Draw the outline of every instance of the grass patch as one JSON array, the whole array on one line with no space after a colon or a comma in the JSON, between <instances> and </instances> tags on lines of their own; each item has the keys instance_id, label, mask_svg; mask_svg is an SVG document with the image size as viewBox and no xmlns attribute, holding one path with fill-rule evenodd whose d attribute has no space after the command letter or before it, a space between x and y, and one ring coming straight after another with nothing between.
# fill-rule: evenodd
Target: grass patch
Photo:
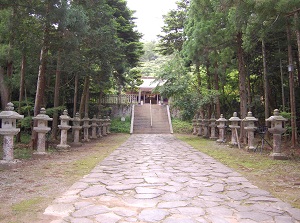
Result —
<instances>
[{"instance_id":1,"label":"grass patch","mask_svg":"<svg viewBox=\"0 0 300 223\"><path fill-rule=\"evenodd\" d=\"M84 158L85 159L78 160L73 163L72 170L68 170L67 173L72 174L77 173L74 175L82 176L88 174L97 164L103 160L106 156L105 156L101 154L100 156L92 156Z\"/></svg>"},{"instance_id":2,"label":"grass patch","mask_svg":"<svg viewBox=\"0 0 300 223\"><path fill-rule=\"evenodd\" d=\"M295 160L272 160L267 153L258 153L248 152L245 150L236 148L232 148L224 144L220 145L213 141L207 140L196 136L190 135L176 134L177 138L187 143L196 149L214 158L220 162L240 173L243 175L255 185L269 192L280 199L291 204L295 207L300 208L300 163Z\"/></svg>"},{"instance_id":3,"label":"grass patch","mask_svg":"<svg viewBox=\"0 0 300 223\"><path fill-rule=\"evenodd\" d=\"M24 200L12 206L12 210L16 212L21 213L27 212L35 209L43 202L43 198L39 197L35 198L29 199L28 200Z\"/></svg>"},{"instance_id":4,"label":"grass patch","mask_svg":"<svg viewBox=\"0 0 300 223\"><path fill-rule=\"evenodd\" d=\"M126 118L125 116L125 121L121 121L121 117L113 118L111 121L111 123L110 132L115 133L127 133L129 134L130 132L131 120L129 116L127 116Z\"/></svg>"},{"instance_id":5,"label":"grass patch","mask_svg":"<svg viewBox=\"0 0 300 223\"><path fill-rule=\"evenodd\" d=\"M183 134L184 133L188 134L192 132L192 123L185 121L183 121L179 119L173 118L172 121L173 132L175 133L179 133Z\"/></svg>"}]
</instances>

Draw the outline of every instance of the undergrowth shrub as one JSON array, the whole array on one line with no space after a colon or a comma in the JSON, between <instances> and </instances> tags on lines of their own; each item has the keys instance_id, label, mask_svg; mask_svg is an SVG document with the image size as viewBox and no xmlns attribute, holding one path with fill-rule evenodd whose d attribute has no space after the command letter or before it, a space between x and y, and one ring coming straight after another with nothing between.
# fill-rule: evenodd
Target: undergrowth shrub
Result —
<instances>
[{"instance_id":1,"label":"undergrowth shrub","mask_svg":"<svg viewBox=\"0 0 300 223\"><path fill-rule=\"evenodd\" d=\"M121 117L112 118L111 123L110 132L115 133L130 133L130 130L131 120L129 116L127 117L125 117L125 121L121 121Z\"/></svg>"},{"instance_id":2,"label":"undergrowth shrub","mask_svg":"<svg viewBox=\"0 0 300 223\"><path fill-rule=\"evenodd\" d=\"M188 134L192 133L193 127L192 128L192 123L175 118L172 119L173 132L176 133L183 133Z\"/></svg>"}]
</instances>

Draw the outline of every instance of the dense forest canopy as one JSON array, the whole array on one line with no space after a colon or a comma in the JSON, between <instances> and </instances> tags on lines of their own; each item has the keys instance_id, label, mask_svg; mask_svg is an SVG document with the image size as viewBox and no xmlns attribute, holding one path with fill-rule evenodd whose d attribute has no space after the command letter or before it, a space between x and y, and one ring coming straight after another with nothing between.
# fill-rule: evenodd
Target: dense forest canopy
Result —
<instances>
[{"instance_id":1,"label":"dense forest canopy","mask_svg":"<svg viewBox=\"0 0 300 223\"><path fill-rule=\"evenodd\" d=\"M173 105L180 110L183 118L191 120L194 115L209 118L213 116L218 118L222 112L227 117L231 117L236 110L241 118L245 118L248 111L252 111L262 124L272 113L274 109L279 108L291 121L291 130L295 141L296 133L296 119L300 112L299 88L300 80L300 20L299 16L300 10L300 2L296 0L247 0L243 1L223 0L179 0L177 4L177 9L171 11L164 17L165 25L162 29L164 33L159 38L160 53L164 55L172 55L173 59L166 64L158 73L159 78L167 80L167 84L160 89L161 94L173 98ZM289 72L288 67L292 68Z\"/></svg>"},{"instance_id":2,"label":"dense forest canopy","mask_svg":"<svg viewBox=\"0 0 300 223\"><path fill-rule=\"evenodd\" d=\"M142 35L137 31L134 21L134 12L128 8L126 0L47 0L43 1L37 0L0 0L0 88L1 106L3 110L9 101L13 101L19 112L29 117L38 114L41 107L52 108L53 116L53 127L57 126L57 118L58 112L66 107L71 115L80 112L81 117L90 110L95 114L101 114L101 108L99 104L99 98L104 94L110 91L117 91L119 85L125 85L132 80L131 74L137 75L129 70L138 65L140 57L143 53L143 45L140 41Z\"/></svg>"}]
</instances>

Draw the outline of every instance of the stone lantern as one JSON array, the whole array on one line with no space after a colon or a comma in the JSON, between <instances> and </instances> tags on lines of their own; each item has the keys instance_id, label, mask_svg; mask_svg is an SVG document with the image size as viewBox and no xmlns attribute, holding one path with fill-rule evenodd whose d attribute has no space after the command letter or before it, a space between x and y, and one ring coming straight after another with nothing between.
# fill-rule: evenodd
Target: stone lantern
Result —
<instances>
[{"instance_id":1,"label":"stone lantern","mask_svg":"<svg viewBox=\"0 0 300 223\"><path fill-rule=\"evenodd\" d=\"M80 141L80 131L82 128L82 126L80 124L81 120L79 116L80 116L78 112L75 115L75 116L72 120L73 125L72 126L74 136L73 143L76 146L82 146L82 143Z\"/></svg>"},{"instance_id":2,"label":"stone lantern","mask_svg":"<svg viewBox=\"0 0 300 223\"><path fill-rule=\"evenodd\" d=\"M85 142L89 142L90 141L89 136L89 128L92 126L89 124L90 120L88 117L88 114L85 114L84 118L82 119L83 123L84 137L83 141Z\"/></svg>"},{"instance_id":3,"label":"stone lantern","mask_svg":"<svg viewBox=\"0 0 300 223\"><path fill-rule=\"evenodd\" d=\"M237 112L234 112L233 115L234 116L229 119L230 123L231 121L231 125L229 125L229 126L231 130L231 145L235 146L238 145L239 145L238 140L239 140L238 137L238 131L236 130L240 128L239 123L241 120L241 119L237 117Z\"/></svg>"},{"instance_id":4,"label":"stone lantern","mask_svg":"<svg viewBox=\"0 0 300 223\"><path fill-rule=\"evenodd\" d=\"M97 139L97 129L98 125L97 124L97 119L95 114L91 120L92 122L91 127L92 125L92 134L91 138L93 139Z\"/></svg>"},{"instance_id":5,"label":"stone lantern","mask_svg":"<svg viewBox=\"0 0 300 223\"><path fill-rule=\"evenodd\" d=\"M46 133L50 131L51 129L52 128L48 127L48 121L50 121L54 120L47 115L46 114L46 110L45 108L41 108L40 112L37 116L33 118L33 120L37 120L37 127L34 127L33 130L38 133L37 148L37 152L34 153L37 154L42 154L40 155L46 154L46 145L45 147L46 139Z\"/></svg>"},{"instance_id":6,"label":"stone lantern","mask_svg":"<svg viewBox=\"0 0 300 223\"><path fill-rule=\"evenodd\" d=\"M208 138L209 136L209 119L204 119L202 120L203 132L203 136L204 138Z\"/></svg>"},{"instance_id":7,"label":"stone lantern","mask_svg":"<svg viewBox=\"0 0 300 223\"><path fill-rule=\"evenodd\" d=\"M102 137L102 120L99 115L97 119L97 124L98 128L97 129L97 135L98 137Z\"/></svg>"},{"instance_id":8,"label":"stone lantern","mask_svg":"<svg viewBox=\"0 0 300 223\"><path fill-rule=\"evenodd\" d=\"M198 129L198 133L197 136L202 136L202 122L203 120L201 116L198 118L197 125Z\"/></svg>"},{"instance_id":9,"label":"stone lantern","mask_svg":"<svg viewBox=\"0 0 300 223\"><path fill-rule=\"evenodd\" d=\"M249 111L246 118L243 119L244 124L245 122L245 127L243 128L247 131L248 139L248 147L247 149L251 151L255 150L254 143L254 132L257 128L255 126L255 122L259 120L253 116L251 111Z\"/></svg>"},{"instance_id":10,"label":"stone lantern","mask_svg":"<svg viewBox=\"0 0 300 223\"><path fill-rule=\"evenodd\" d=\"M193 131L193 133L191 134L196 135L197 133L197 120L195 115L192 121Z\"/></svg>"},{"instance_id":11,"label":"stone lantern","mask_svg":"<svg viewBox=\"0 0 300 223\"><path fill-rule=\"evenodd\" d=\"M103 117L102 126L102 131L103 129L102 134L103 136L107 136L107 121L106 116Z\"/></svg>"},{"instance_id":12,"label":"stone lantern","mask_svg":"<svg viewBox=\"0 0 300 223\"><path fill-rule=\"evenodd\" d=\"M2 119L2 126L0 130L0 135L3 135L3 161L6 162L10 162L14 160L14 156L13 152L14 146L14 136L18 134L20 132L20 128L16 128L16 123L17 119L23 119L24 117L25 116L21 115L14 111L14 105L10 102L9 102L6 107L5 111L0 112L0 119Z\"/></svg>"},{"instance_id":13,"label":"stone lantern","mask_svg":"<svg viewBox=\"0 0 300 223\"><path fill-rule=\"evenodd\" d=\"M277 109L274 110L274 115L265 120L267 121L265 122L270 122L271 124L271 128L268 128L268 130L272 135L273 133L273 152L270 156L274 159L278 159L278 160L287 158L281 151L281 135L286 132L286 130L283 126L285 121L286 123L287 119L279 115L279 110Z\"/></svg>"},{"instance_id":14,"label":"stone lantern","mask_svg":"<svg viewBox=\"0 0 300 223\"><path fill-rule=\"evenodd\" d=\"M215 132L216 134L216 129L215 129L217 125L216 124L216 120L214 116L213 115L209 121L210 122L209 126L211 131L210 130L211 135L210 133L210 139L217 139L216 135Z\"/></svg>"},{"instance_id":15,"label":"stone lantern","mask_svg":"<svg viewBox=\"0 0 300 223\"><path fill-rule=\"evenodd\" d=\"M108 134L112 133L110 131L111 121L110 116L107 116L107 134Z\"/></svg>"},{"instance_id":16,"label":"stone lantern","mask_svg":"<svg viewBox=\"0 0 300 223\"><path fill-rule=\"evenodd\" d=\"M72 119L68 116L68 112L69 111L65 110L63 111L63 115L60 116L60 125L58 125L58 127L61 131L61 133L60 144L58 145L57 146L58 149L66 149L70 147L67 143L67 131L72 127L69 125L69 121Z\"/></svg>"},{"instance_id":17,"label":"stone lantern","mask_svg":"<svg viewBox=\"0 0 300 223\"><path fill-rule=\"evenodd\" d=\"M217 142L222 143L226 142L225 141L225 133L226 123L228 120L223 117L223 114L221 114L219 119L215 121L218 122L217 128L219 129L219 140L218 138Z\"/></svg>"}]
</instances>

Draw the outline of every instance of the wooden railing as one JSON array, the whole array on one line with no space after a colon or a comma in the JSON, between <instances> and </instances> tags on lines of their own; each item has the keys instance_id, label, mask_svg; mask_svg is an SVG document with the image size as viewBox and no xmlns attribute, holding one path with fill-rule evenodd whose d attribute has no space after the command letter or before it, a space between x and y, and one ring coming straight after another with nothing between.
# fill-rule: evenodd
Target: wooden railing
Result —
<instances>
[{"instance_id":1,"label":"wooden railing","mask_svg":"<svg viewBox=\"0 0 300 223\"><path fill-rule=\"evenodd\" d=\"M150 99L150 126L152 127L153 126L153 122L152 109L152 103Z\"/></svg>"},{"instance_id":2,"label":"wooden railing","mask_svg":"<svg viewBox=\"0 0 300 223\"><path fill-rule=\"evenodd\" d=\"M134 120L134 110L135 106L133 103L132 108L131 119L131 123L130 134L133 134L133 130Z\"/></svg>"},{"instance_id":3,"label":"wooden railing","mask_svg":"<svg viewBox=\"0 0 300 223\"><path fill-rule=\"evenodd\" d=\"M106 95L101 99L101 103L104 104L137 104L138 102L138 94L129 94L125 95Z\"/></svg>"}]
</instances>

